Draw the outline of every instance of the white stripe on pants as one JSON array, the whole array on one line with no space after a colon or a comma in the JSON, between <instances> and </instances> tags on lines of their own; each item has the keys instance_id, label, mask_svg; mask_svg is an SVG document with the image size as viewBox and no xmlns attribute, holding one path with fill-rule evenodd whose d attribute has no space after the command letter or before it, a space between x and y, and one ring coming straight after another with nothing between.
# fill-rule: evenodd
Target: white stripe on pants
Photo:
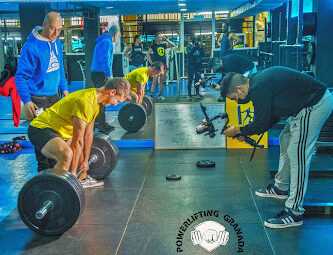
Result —
<instances>
[{"instance_id":1,"label":"white stripe on pants","mask_svg":"<svg viewBox=\"0 0 333 255\"><path fill-rule=\"evenodd\" d=\"M286 208L291 208L292 212L298 215L304 213L303 202L307 187L310 163L320 131L325 122L333 110L333 95L327 90L321 100L315 105L311 107L304 108L295 116L288 118L285 126L279 137L280 149L279 170L275 177L275 186L282 190L288 190L289 183L290 181L290 187L289 196L285 204Z\"/></svg>"}]
</instances>

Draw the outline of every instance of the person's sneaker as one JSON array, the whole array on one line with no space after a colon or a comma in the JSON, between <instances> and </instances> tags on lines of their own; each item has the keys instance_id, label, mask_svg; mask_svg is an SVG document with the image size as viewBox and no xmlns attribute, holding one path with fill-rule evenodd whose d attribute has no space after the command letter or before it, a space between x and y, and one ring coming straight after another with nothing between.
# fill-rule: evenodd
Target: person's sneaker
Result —
<instances>
[{"instance_id":1,"label":"person's sneaker","mask_svg":"<svg viewBox=\"0 0 333 255\"><path fill-rule=\"evenodd\" d=\"M195 97L196 98L201 98L199 99L204 98L204 96L200 94L196 94Z\"/></svg>"},{"instance_id":2,"label":"person's sneaker","mask_svg":"<svg viewBox=\"0 0 333 255\"><path fill-rule=\"evenodd\" d=\"M296 226L299 226L303 224L303 215L297 215L293 214L289 208L285 208L285 209L274 217L267 220L264 223L265 226L271 228L284 228Z\"/></svg>"},{"instance_id":3,"label":"person's sneaker","mask_svg":"<svg viewBox=\"0 0 333 255\"><path fill-rule=\"evenodd\" d=\"M193 98L192 94L191 96L190 94L188 97L189 100L192 100Z\"/></svg>"},{"instance_id":4,"label":"person's sneaker","mask_svg":"<svg viewBox=\"0 0 333 255\"><path fill-rule=\"evenodd\" d=\"M258 189L260 190L255 191L255 194L260 197L272 197L282 199L287 199L288 197L288 191L283 191L279 189L273 184L269 184L266 188Z\"/></svg>"},{"instance_id":5,"label":"person's sneaker","mask_svg":"<svg viewBox=\"0 0 333 255\"><path fill-rule=\"evenodd\" d=\"M225 98L223 97L219 97L218 100L218 102L225 102Z\"/></svg>"},{"instance_id":6,"label":"person's sneaker","mask_svg":"<svg viewBox=\"0 0 333 255\"><path fill-rule=\"evenodd\" d=\"M166 100L164 99L166 98L161 95L159 95L158 98L160 100Z\"/></svg>"},{"instance_id":7,"label":"person's sneaker","mask_svg":"<svg viewBox=\"0 0 333 255\"><path fill-rule=\"evenodd\" d=\"M81 180L80 179L81 185L84 187L82 188L87 188L103 186L104 184L104 182L100 180L97 180L88 175L87 176L85 179Z\"/></svg>"}]
</instances>

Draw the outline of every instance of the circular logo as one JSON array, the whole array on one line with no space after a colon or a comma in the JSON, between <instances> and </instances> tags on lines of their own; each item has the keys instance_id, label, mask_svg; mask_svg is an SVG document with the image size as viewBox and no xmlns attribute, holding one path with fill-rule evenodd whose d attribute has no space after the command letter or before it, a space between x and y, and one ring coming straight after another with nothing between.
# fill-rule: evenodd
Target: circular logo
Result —
<instances>
[{"instance_id":1,"label":"circular logo","mask_svg":"<svg viewBox=\"0 0 333 255\"><path fill-rule=\"evenodd\" d=\"M160 56L164 56L165 52L165 51L164 47L159 47L158 49L157 47L157 52Z\"/></svg>"}]
</instances>

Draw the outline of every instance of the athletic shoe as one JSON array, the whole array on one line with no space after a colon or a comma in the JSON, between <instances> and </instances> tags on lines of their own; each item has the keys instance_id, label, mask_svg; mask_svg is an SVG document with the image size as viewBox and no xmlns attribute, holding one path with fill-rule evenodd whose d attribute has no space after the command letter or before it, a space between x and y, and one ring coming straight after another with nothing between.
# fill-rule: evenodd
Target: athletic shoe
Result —
<instances>
[{"instance_id":1,"label":"athletic shoe","mask_svg":"<svg viewBox=\"0 0 333 255\"><path fill-rule=\"evenodd\" d=\"M159 95L158 98L160 100L166 100L164 99L166 98L161 95Z\"/></svg>"},{"instance_id":2,"label":"athletic shoe","mask_svg":"<svg viewBox=\"0 0 333 255\"><path fill-rule=\"evenodd\" d=\"M84 187L82 188L87 188L103 186L104 184L104 182L100 180L97 180L88 175L87 176L85 179L81 180L80 179L81 185Z\"/></svg>"},{"instance_id":3,"label":"athletic shoe","mask_svg":"<svg viewBox=\"0 0 333 255\"><path fill-rule=\"evenodd\" d=\"M255 194L260 197L272 197L280 199L287 199L288 197L288 191L283 191L279 189L273 184L269 184L266 188L263 188L256 191Z\"/></svg>"},{"instance_id":4,"label":"athletic shoe","mask_svg":"<svg viewBox=\"0 0 333 255\"><path fill-rule=\"evenodd\" d=\"M274 217L269 219L266 221L264 223L265 226L271 228L284 228L296 226L299 226L303 224L303 215L297 215L293 214L289 208L285 208L285 209Z\"/></svg>"}]
</instances>

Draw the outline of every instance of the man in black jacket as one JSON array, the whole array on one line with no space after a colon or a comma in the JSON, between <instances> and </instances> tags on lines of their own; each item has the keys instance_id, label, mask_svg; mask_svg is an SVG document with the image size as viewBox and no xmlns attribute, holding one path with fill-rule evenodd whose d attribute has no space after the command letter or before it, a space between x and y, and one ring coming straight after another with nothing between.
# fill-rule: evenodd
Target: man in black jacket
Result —
<instances>
[{"instance_id":1,"label":"man in black jacket","mask_svg":"<svg viewBox=\"0 0 333 255\"><path fill-rule=\"evenodd\" d=\"M265 132L278 122L282 116L288 117L285 127L279 138L280 146L280 155L278 172L275 177L275 183L256 191L256 195L262 197L272 197L286 200L285 209L274 217L264 222L265 226L272 228L282 228L302 225L304 212L303 203L307 185L310 164L317 138L324 123L331 113L333 108L333 96L322 83L307 75L286 67L271 67L248 77L235 73L228 73L222 81L221 94L238 103L242 103L251 100L254 106L254 121L244 127L230 127L223 132L227 136L232 137L238 134L248 136Z\"/></svg>"}]
</instances>

